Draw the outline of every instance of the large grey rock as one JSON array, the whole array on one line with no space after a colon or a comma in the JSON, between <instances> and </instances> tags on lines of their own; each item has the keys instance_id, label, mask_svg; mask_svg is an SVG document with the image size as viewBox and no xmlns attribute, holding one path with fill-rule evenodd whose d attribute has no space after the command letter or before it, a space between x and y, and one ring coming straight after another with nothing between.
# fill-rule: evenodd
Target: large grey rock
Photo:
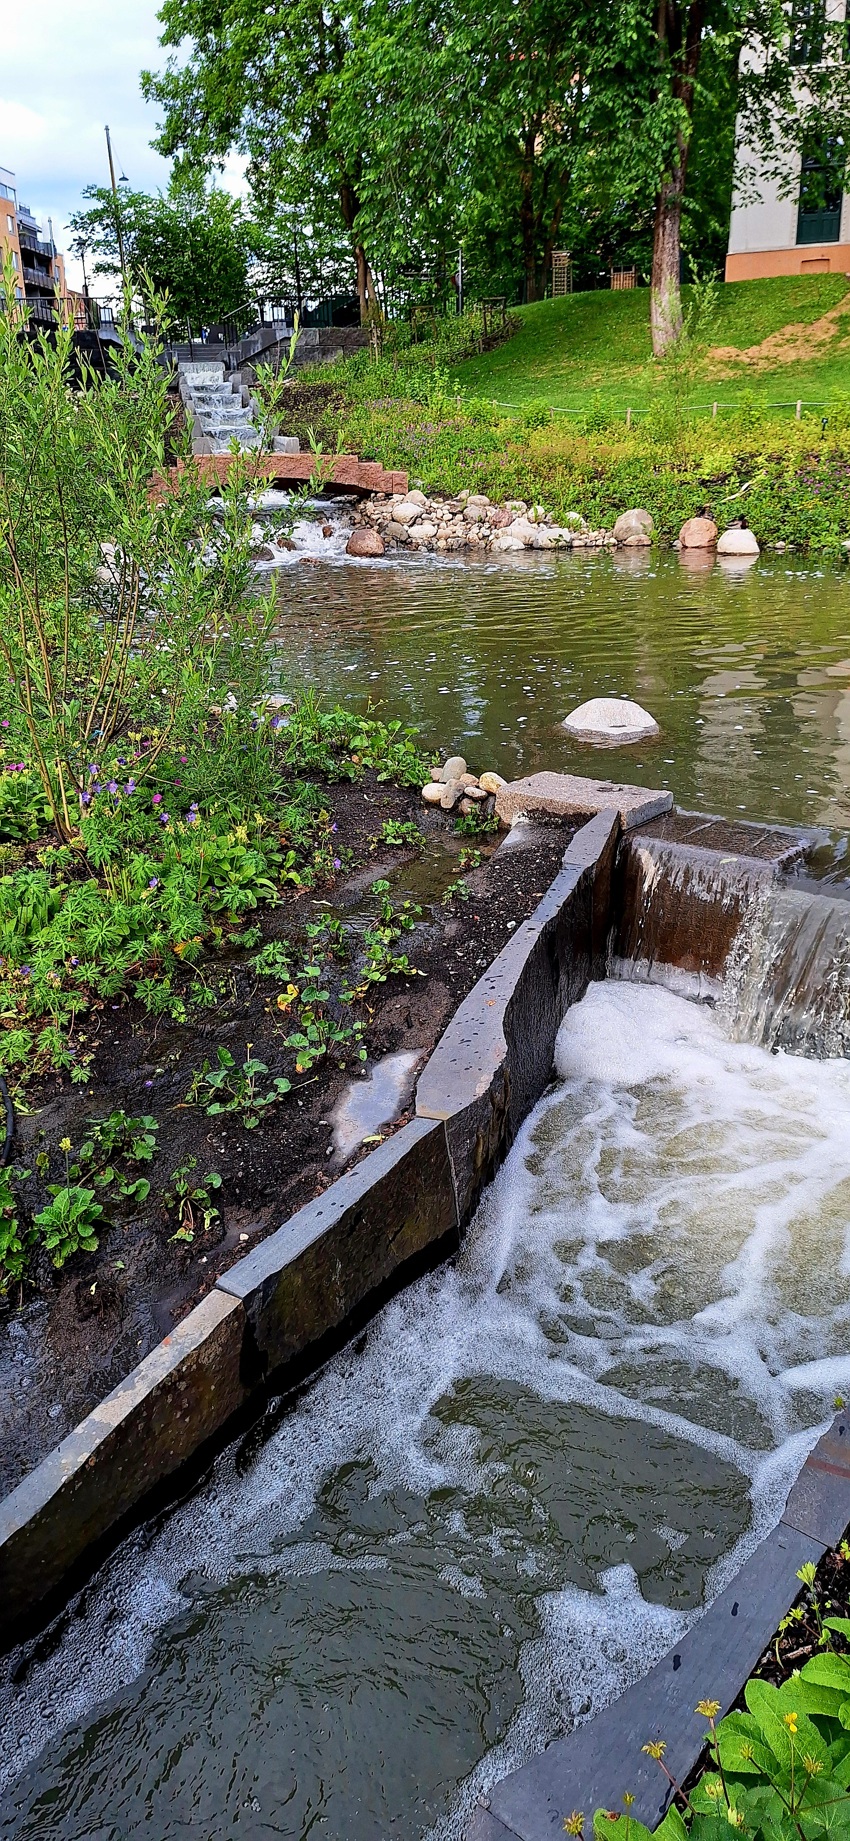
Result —
<instances>
[{"instance_id":1,"label":"large grey rock","mask_svg":"<svg viewBox=\"0 0 850 1841\"><path fill-rule=\"evenodd\" d=\"M653 520L651 514L643 508L631 508L617 518L613 530L613 536L616 544L626 546L644 546L650 544L653 530Z\"/></svg>"},{"instance_id":2,"label":"large grey rock","mask_svg":"<svg viewBox=\"0 0 850 1841\"><path fill-rule=\"evenodd\" d=\"M634 743L659 733L658 725L654 718L638 704L627 699L597 698L584 703L573 711L564 720L563 725L575 738L605 745L620 745Z\"/></svg>"},{"instance_id":3,"label":"large grey rock","mask_svg":"<svg viewBox=\"0 0 850 1841\"><path fill-rule=\"evenodd\" d=\"M666 790L650 789L555 772L541 772L510 783L500 788L496 796L496 811L502 822L509 826L521 812L530 817L538 813L558 817L592 816L609 808L616 809L625 830L671 809L673 802L672 793Z\"/></svg>"},{"instance_id":4,"label":"large grey rock","mask_svg":"<svg viewBox=\"0 0 850 1841\"><path fill-rule=\"evenodd\" d=\"M442 777L444 782L461 778L467 771L467 762L462 756L448 758L442 769Z\"/></svg>"}]
</instances>

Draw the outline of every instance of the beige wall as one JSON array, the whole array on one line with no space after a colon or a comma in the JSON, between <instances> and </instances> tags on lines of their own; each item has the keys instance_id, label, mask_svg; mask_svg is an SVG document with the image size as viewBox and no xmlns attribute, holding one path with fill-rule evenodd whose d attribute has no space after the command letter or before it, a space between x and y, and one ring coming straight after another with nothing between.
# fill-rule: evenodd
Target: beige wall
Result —
<instances>
[{"instance_id":1,"label":"beige wall","mask_svg":"<svg viewBox=\"0 0 850 1841\"><path fill-rule=\"evenodd\" d=\"M725 278L727 282L758 279L784 275L799 275L815 273L846 273L850 278L850 242L831 244L809 245L730 253L726 257Z\"/></svg>"},{"instance_id":2,"label":"beige wall","mask_svg":"<svg viewBox=\"0 0 850 1841\"><path fill-rule=\"evenodd\" d=\"M18 276L18 284L25 293L21 264L21 256L17 225L17 212L15 203L7 198L0 196L0 266L4 267L10 253Z\"/></svg>"}]
</instances>

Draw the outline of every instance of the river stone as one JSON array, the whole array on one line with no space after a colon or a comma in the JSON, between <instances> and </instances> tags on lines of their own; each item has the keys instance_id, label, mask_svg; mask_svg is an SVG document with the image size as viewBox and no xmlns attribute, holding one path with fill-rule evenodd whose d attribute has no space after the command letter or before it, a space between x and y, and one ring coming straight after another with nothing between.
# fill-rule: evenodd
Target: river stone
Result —
<instances>
[{"instance_id":1,"label":"river stone","mask_svg":"<svg viewBox=\"0 0 850 1841\"><path fill-rule=\"evenodd\" d=\"M650 543L653 530L653 518L644 508L634 508L626 511L617 518L612 532L615 543L622 546L644 546Z\"/></svg>"},{"instance_id":2,"label":"river stone","mask_svg":"<svg viewBox=\"0 0 850 1841\"><path fill-rule=\"evenodd\" d=\"M468 771L466 761L462 756L448 758L444 764L442 771L443 782L448 782L454 779L459 779Z\"/></svg>"},{"instance_id":3,"label":"river stone","mask_svg":"<svg viewBox=\"0 0 850 1841\"><path fill-rule=\"evenodd\" d=\"M437 526L434 522L424 519L413 524L409 529L410 536L416 541L422 542L432 540L437 534Z\"/></svg>"},{"instance_id":4,"label":"river stone","mask_svg":"<svg viewBox=\"0 0 850 1841\"><path fill-rule=\"evenodd\" d=\"M746 556L758 556L760 552L758 543L753 532L747 528L742 529L735 527L725 531L719 539L717 546L717 555Z\"/></svg>"},{"instance_id":5,"label":"river stone","mask_svg":"<svg viewBox=\"0 0 850 1841\"><path fill-rule=\"evenodd\" d=\"M385 545L383 540L377 532L363 527L358 527L353 530L346 546L347 554L358 557L378 557L385 554Z\"/></svg>"},{"instance_id":6,"label":"river stone","mask_svg":"<svg viewBox=\"0 0 850 1841\"><path fill-rule=\"evenodd\" d=\"M473 781L465 784L464 789L464 799L476 802L486 799L488 795L486 789L482 787L479 783Z\"/></svg>"},{"instance_id":7,"label":"river stone","mask_svg":"<svg viewBox=\"0 0 850 1841\"><path fill-rule=\"evenodd\" d=\"M639 705L627 699L595 698L573 710L564 720L563 725L575 738L610 745L633 743L659 733L658 723Z\"/></svg>"},{"instance_id":8,"label":"river stone","mask_svg":"<svg viewBox=\"0 0 850 1841\"><path fill-rule=\"evenodd\" d=\"M394 507L393 512L393 518L396 523L405 526L411 523L421 515L421 506L417 503L406 500Z\"/></svg>"},{"instance_id":9,"label":"river stone","mask_svg":"<svg viewBox=\"0 0 850 1841\"><path fill-rule=\"evenodd\" d=\"M426 804L435 806L441 803L444 788L442 782L437 782L433 780L425 784L422 790L422 799Z\"/></svg>"},{"instance_id":10,"label":"river stone","mask_svg":"<svg viewBox=\"0 0 850 1841\"><path fill-rule=\"evenodd\" d=\"M421 491L417 489L408 490L407 498L407 502L423 507L427 504L427 499L425 494Z\"/></svg>"},{"instance_id":11,"label":"river stone","mask_svg":"<svg viewBox=\"0 0 850 1841\"><path fill-rule=\"evenodd\" d=\"M394 519L390 519L384 526L384 534L386 538L395 541L402 541L406 539L407 535L407 527Z\"/></svg>"},{"instance_id":12,"label":"river stone","mask_svg":"<svg viewBox=\"0 0 850 1841\"><path fill-rule=\"evenodd\" d=\"M687 519L679 532L679 542L682 548L701 549L713 548L717 544L718 528L712 519L700 516Z\"/></svg>"},{"instance_id":13,"label":"river stone","mask_svg":"<svg viewBox=\"0 0 850 1841\"><path fill-rule=\"evenodd\" d=\"M509 527L509 535L515 539L521 541L524 547L531 544L539 535L538 528L526 517L517 517Z\"/></svg>"},{"instance_id":14,"label":"river stone","mask_svg":"<svg viewBox=\"0 0 850 1841\"><path fill-rule=\"evenodd\" d=\"M489 771L481 775L479 781L479 785L487 794L496 794L499 790L499 788L507 783L504 778L497 773Z\"/></svg>"},{"instance_id":15,"label":"river stone","mask_svg":"<svg viewBox=\"0 0 850 1841\"><path fill-rule=\"evenodd\" d=\"M441 791L440 804L444 810L451 810L464 795L465 791L463 783L458 779L452 779L443 784Z\"/></svg>"}]
</instances>

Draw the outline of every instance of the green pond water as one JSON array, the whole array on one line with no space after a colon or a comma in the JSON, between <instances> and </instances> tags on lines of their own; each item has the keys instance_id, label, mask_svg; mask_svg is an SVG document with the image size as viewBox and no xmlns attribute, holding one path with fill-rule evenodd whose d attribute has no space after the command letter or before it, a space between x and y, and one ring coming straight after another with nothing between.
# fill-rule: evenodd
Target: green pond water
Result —
<instances>
[{"instance_id":1,"label":"green pond water","mask_svg":"<svg viewBox=\"0 0 850 1841\"><path fill-rule=\"evenodd\" d=\"M279 573L281 681L315 685L328 697L365 707L370 697L388 715L418 724L426 746L465 753L475 771L493 768L508 778L547 767L670 787L683 807L843 829L850 821L850 573L798 565L770 553L748 569L702 557L687 565L678 555L612 555L505 558L496 563L416 558L371 565L297 563ZM604 751L570 740L559 724L572 707L600 695L630 695L660 722L661 737L649 744Z\"/></svg>"}]
</instances>

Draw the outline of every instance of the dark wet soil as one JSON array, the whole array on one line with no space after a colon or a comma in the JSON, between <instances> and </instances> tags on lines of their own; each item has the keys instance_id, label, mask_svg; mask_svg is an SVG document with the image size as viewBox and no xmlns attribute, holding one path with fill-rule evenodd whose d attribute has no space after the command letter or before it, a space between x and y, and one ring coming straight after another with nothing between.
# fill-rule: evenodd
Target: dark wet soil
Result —
<instances>
[{"instance_id":1,"label":"dark wet soil","mask_svg":"<svg viewBox=\"0 0 850 1841\"><path fill-rule=\"evenodd\" d=\"M44 1180L58 1177L61 1138L80 1144L87 1121L121 1107L130 1116L153 1115L159 1126L150 1197L139 1212L117 1210L95 1253L75 1256L57 1273L42 1255L28 1291L9 1300L0 1321L0 1492L12 1486L122 1379L240 1256L373 1147L361 1144L344 1161L334 1145L332 1115L349 1084L385 1055L414 1051L423 1064L457 1006L557 874L570 831L560 826L530 834L527 847L498 851L496 840L457 837L450 816L422 808L417 792L378 784L372 776L360 785L327 788L341 846L352 866L326 886L283 899L279 907L247 917L262 928L262 942L293 938L329 906L341 915L353 938L375 919L374 880L387 878L395 904L409 900L422 906L421 920L396 944L421 976L391 976L355 1008L364 1025L367 1064L319 1062L249 1131L234 1113L213 1117L186 1100L192 1075L224 1045L240 1065L248 1049L275 1074L293 1068L282 1048L293 1021L277 1007L282 980L257 976L249 962L259 948L207 960L200 969L215 1003L191 1012L187 1024L152 1018L132 999L105 1004L95 1020L98 1040L87 1089L56 1078L28 1092L29 1115L18 1117L13 1160L34 1170L39 1152L50 1159ZM171 1173L194 1156L198 1175L217 1171L219 1219L189 1244L173 1239L178 1219L164 1201ZM422 854L373 846L386 818L414 818L427 836ZM462 869L458 856L463 848L481 851L480 867ZM462 875L469 899L441 897ZM383 1135L410 1117L414 1098L408 1089L407 1104Z\"/></svg>"}]
</instances>

